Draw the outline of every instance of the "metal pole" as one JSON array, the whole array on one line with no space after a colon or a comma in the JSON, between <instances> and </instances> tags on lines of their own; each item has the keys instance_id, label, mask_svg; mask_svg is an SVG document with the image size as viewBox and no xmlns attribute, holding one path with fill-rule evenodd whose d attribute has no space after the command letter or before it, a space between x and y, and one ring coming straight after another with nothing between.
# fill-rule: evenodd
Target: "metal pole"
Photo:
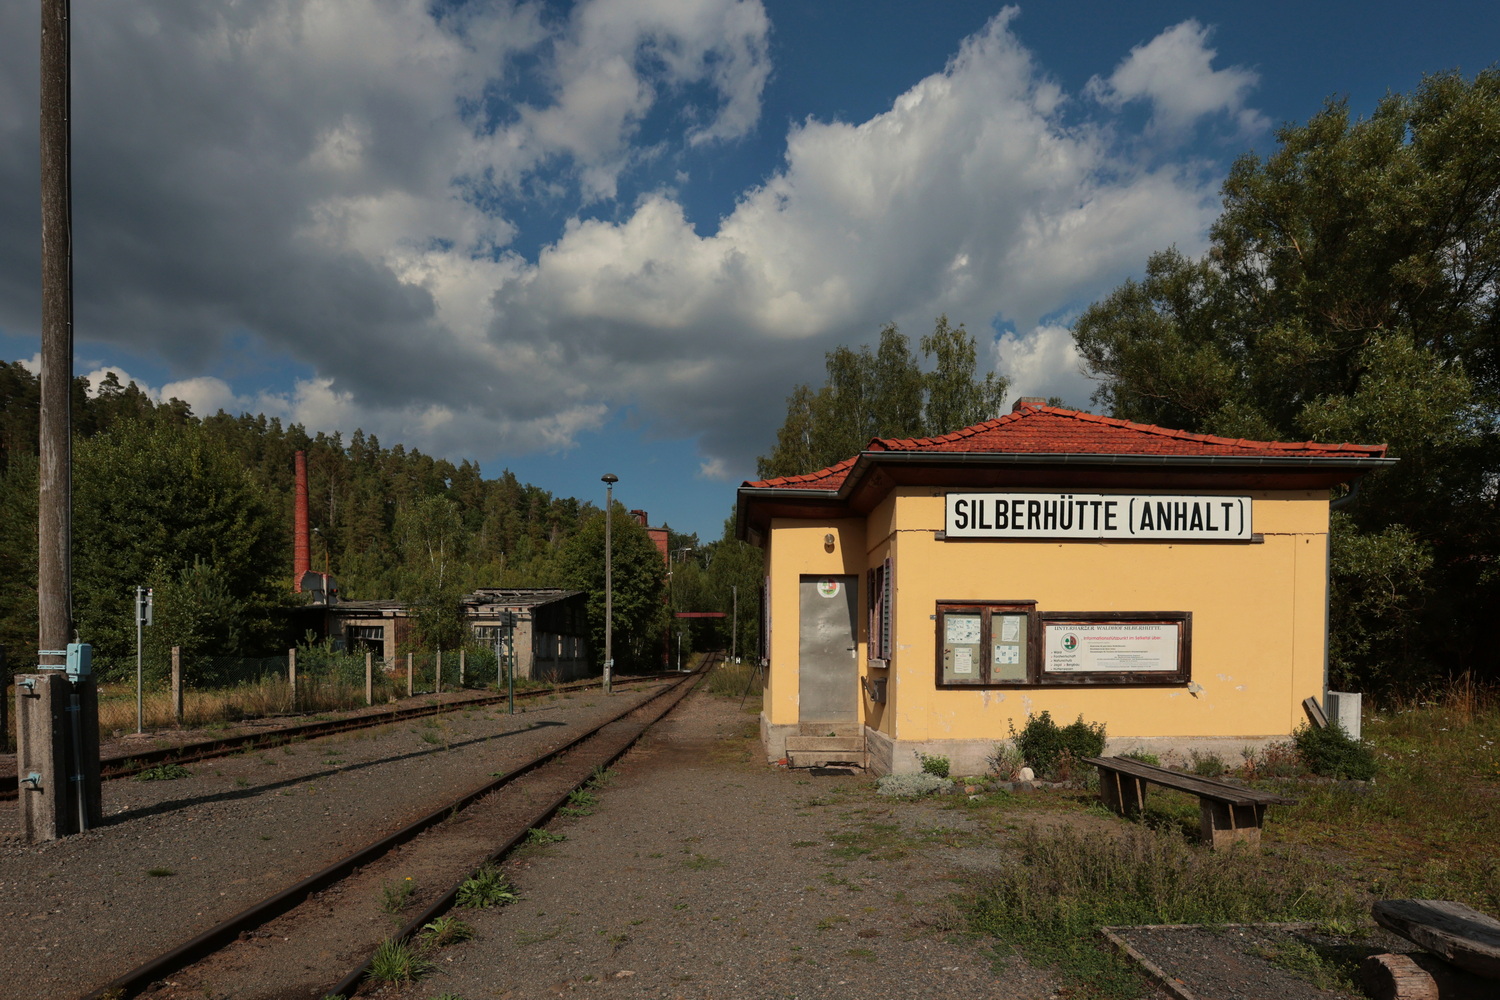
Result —
<instances>
[{"instance_id":1,"label":"metal pole","mask_svg":"<svg viewBox=\"0 0 1500 1000\"><path fill-rule=\"evenodd\" d=\"M738 662L737 649L737 586L732 586L733 609L732 624L732 658L734 662Z\"/></svg>"},{"instance_id":2,"label":"metal pole","mask_svg":"<svg viewBox=\"0 0 1500 1000\"><path fill-rule=\"evenodd\" d=\"M603 690L606 695L611 693L611 679L613 664L612 643L612 486L619 478L612 474L606 474L601 478L606 484L605 532L605 604L606 622L605 645L605 659L603 677Z\"/></svg>"},{"instance_id":3,"label":"metal pole","mask_svg":"<svg viewBox=\"0 0 1500 1000\"><path fill-rule=\"evenodd\" d=\"M136 589L135 604L135 612L137 631L137 734L143 734L143 671L142 667L143 627L143 610L142 605L143 589L139 585Z\"/></svg>"},{"instance_id":4,"label":"metal pole","mask_svg":"<svg viewBox=\"0 0 1500 1000\"><path fill-rule=\"evenodd\" d=\"M42 322L39 424L38 559L38 649L62 651L73 638L71 594L71 392L73 361L73 312L71 223L70 76L70 0L42 0L41 11L40 93Z\"/></svg>"},{"instance_id":5,"label":"metal pole","mask_svg":"<svg viewBox=\"0 0 1500 1000\"><path fill-rule=\"evenodd\" d=\"M508 687L509 714L515 714L515 691L514 682L515 660L515 632L516 620L513 613L507 623L507 661L506 668Z\"/></svg>"}]
</instances>

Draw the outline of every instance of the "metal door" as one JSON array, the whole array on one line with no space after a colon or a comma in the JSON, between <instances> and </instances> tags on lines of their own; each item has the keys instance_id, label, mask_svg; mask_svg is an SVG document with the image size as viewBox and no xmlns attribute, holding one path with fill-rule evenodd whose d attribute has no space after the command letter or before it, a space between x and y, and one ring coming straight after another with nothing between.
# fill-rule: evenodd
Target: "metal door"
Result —
<instances>
[{"instance_id":1,"label":"metal door","mask_svg":"<svg viewBox=\"0 0 1500 1000\"><path fill-rule=\"evenodd\" d=\"M857 577L851 576L804 576L800 577L799 666L800 680L799 721L821 725L849 724L858 722L858 672L856 622Z\"/></svg>"}]
</instances>

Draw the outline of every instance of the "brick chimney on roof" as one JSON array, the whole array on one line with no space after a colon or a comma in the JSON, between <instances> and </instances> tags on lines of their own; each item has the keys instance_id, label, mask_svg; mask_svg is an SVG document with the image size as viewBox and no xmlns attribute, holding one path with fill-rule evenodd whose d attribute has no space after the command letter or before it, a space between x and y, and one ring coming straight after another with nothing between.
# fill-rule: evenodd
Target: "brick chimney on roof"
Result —
<instances>
[{"instance_id":1,"label":"brick chimney on roof","mask_svg":"<svg viewBox=\"0 0 1500 1000\"><path fill-rule=\"evenodd\" d=\"M1018 412L1024 409L1039 407L1045 405L1046 401L1045 397L1019 397L1012 406L1012 412Z\"/></svg>"}]
</instances>

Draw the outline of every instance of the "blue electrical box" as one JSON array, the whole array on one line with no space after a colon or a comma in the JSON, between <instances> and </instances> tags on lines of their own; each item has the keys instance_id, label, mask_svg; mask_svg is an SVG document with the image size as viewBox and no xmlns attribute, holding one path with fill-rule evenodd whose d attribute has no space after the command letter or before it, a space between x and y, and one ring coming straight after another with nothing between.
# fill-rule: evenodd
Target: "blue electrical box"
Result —
<instances>
[{"instance_id":1,"label":"blue electrical box","mask_svg":"<svg viewBox=\"0 0 1500 1000\"><path fill-rule=\"evenodd\" d=\"M65 670L70 681L75 682L91 675L91 645L86 643L68 643L66 650L66 663Z\"/></svg>"}]
</instances>

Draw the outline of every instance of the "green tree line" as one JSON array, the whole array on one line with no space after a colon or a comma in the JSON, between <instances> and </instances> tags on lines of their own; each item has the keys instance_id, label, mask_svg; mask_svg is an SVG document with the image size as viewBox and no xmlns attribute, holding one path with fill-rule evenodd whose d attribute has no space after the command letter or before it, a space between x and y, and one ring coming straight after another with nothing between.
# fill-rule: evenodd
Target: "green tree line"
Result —
<instances>
[{"instance_id":1,"label":"green tree line","mask_svg":"<svg viewBox=\"0 0 1500 1000\"><path fill-rule=\"evenodd\" d=\"M134 672L134 593L137 585L155 588L156 624L147 632L148 651L180 644L188 654L257 655L282 651L291 640L284 609L299 601L293 593L292 538L295 452L307 456L313 568L329 567L345 599L401 598L413 606L417 643L454 647L464 640L458 598L478 587L562 587L589 591L598 657L602 649L602 512L597 506L520 482L509 470L487 479L474 461L448 462L356 431L346 439L259 416L218 414L199 419L182 401L155 402L143 391L107 375L96 388L74 379L74 616L79 637L95 647L95 665L104 678ZM37 378L19 363L0 365L0 556L0 636L12 670L30 669L36 645ZM646 669L659 664L667 626L664 562L636 520L617 509L614 522L616 659L621 670Z\"/></svg>"},{"instance_id":2,"label":"green tree line","mask_svg":"<svg viewBox=\"0 0 1500 1000\"><path fill-rule=\"evenodd\" d=\"M1368 118L1355 119L1344 101L1331 101L1307 123L1282 128L1273 154L1238 159L1223 187L1224 211L1211 229L1208 253L1196 259L1169 248L1150 257L1143 279L1128 281L1082 315L1073 332L1079 350L1100 385L1094 401L1118 417L1232 437L1388 444L1399 466L1367 477L1333 516L1331 667L1336 687L1415 692L1465 672L1490 683L1500 678L1500 659L1486 623L1500 603L1500 434L1500 73L1490 69L1469 80L1453 73L1428 77L1414 94L1385 97Z\"/></svg>"}]
</instances>

